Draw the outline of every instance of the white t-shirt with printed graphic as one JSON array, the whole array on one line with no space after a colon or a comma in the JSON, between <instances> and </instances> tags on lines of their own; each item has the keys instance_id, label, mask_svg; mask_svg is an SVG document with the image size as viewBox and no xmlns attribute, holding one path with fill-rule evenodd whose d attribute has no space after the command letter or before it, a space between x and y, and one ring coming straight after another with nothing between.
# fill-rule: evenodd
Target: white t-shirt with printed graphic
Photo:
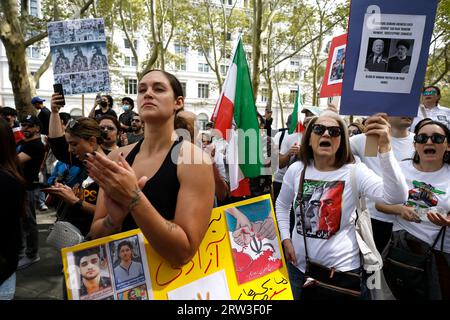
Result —
<instances>
[{"instance_id":1,"label":"white t-shirt with printed graphic","mask_svg":"<svg viewBox=\"0 0 450 320\"><path fill-rule=\"evenodd\" d=\"M377 174L381 176L381 170L378 157L367 157L364 155L365 151L366 135L361 134L350 137L350 146L353 154L358 157L364 163ZM401 138L391 137L391 147L395 157L398 162L408 158L412 158L414 153L414 133L409 133L407 137ZM383 213L375 209L375 202L367 198L366 205L369 211L371 218L385 222L394 223L395 217L391 215Z\"/></svg>"},{"instance_id":2,"label":"white t-shirt with printed graphic","mask_svg":"<svg viewBox=\"0 0 450 320\"><path fill-rule=\"evenodd\" d=\"M334 267L340 271L349 271L360 267L361 263L354 225L356 202L355 196L352 192L350 177L351 167L356 166L355 171L356 185L360 195L364 195L371 199L393 204L398 203L404 203L407 197L407 186L398 164L392 152L379 154L381 170L383 178L377 175L363 163L345 165L338 170L325 172L317 170L313 164L308 165L305 176L304 193L304 199L308 200L304 207L308 252L310 259L329 267ZM305 268L305 255L303 235L299 207L296 200L303 163L299 161L290 166L285 175L280 193L276 203L276 215L282 241L290 238L289 225L289 211L292 204L295 209L296 220L292 236L292 241L296 255L299 269L304 272Z\"/></svg>"},{"instance_id":3,"label":"white t-shirt with printed graphic","mask_svg":"<svg viewBox=\"0 0 450 320\"><path fill-rule=\"evenodd\" d=\"M430 222L425 216L429 210L442 212L443 214L450 212L450 166L446 164L439 170L434 172L423 172L416 169L413 165L412 161L405 161L400 164L401 169L405 175L409 190L409 198L407 204L416 208L416 210L422 212L421 216L425 219L419 223L411 222L403 219L399 216L395 216L394 230L405 230L409 233L432 246L441 227ZM444 242L444 252L450 253L450 231L446 230ZM440 250L441 237L436 245L435 249Z\"/></svg>"}]
</instances>

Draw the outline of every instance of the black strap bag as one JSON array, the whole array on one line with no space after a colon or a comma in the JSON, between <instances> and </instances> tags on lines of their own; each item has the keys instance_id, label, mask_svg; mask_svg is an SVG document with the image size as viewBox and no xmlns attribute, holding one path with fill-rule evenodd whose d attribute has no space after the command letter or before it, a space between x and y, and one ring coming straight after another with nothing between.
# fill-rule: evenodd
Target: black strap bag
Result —
<instances>
[{"instance_id":1,"label":"black strap bag","mask_svg":"<svg viewBox=\"0 0 450 320\"><path fill-rule=\"evenodd\" d=\"M384 275L389 286L396 299L401 300L424 300L429 299L429 284L430 269L433 252L433 250L442 234L441 245L441 252L443 248L446 227L442 227L434 241L433 245L426 250L422 255L418 250L429 245L417 239L404 239L409 235L406 231L402 231L403 238L393 238L383 254L385 256L384 263Z\"/></svg>"}]
</instances>

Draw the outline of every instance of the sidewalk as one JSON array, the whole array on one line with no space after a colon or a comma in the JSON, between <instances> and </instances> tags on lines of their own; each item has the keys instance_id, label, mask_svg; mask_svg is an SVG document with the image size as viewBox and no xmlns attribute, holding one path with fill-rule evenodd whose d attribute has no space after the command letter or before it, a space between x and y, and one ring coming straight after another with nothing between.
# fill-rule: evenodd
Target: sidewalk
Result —
<instances>
[{"instance_id":1,"label":"sidewalk","mask_svg":"<svg viewBox=\"0 0 450 320\"><path fill-rule=\"evenodd\" d=\"M59 254L57 250L51 247L46 244L46 239L48 235L48 230L55 220L56 215L55 210L51 209L47 211L37 211L37 218L39 234L39 249L40 261L25 269L16 272L17 278L15 300L63 300L63 287L62 262Z\"/></svg>"}]
</instances>

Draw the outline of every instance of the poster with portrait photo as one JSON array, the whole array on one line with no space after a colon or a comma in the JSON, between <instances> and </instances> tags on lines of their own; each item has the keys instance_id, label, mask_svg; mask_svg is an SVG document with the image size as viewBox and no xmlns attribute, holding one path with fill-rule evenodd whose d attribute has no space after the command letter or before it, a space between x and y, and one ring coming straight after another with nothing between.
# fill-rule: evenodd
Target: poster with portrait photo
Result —
<instances>
[{"instance_id":1,"label":"poster with portrait photo","mask_svg":"<svg viewBox=\"0 0 450 320\"><path fill-rule=\"evenodd\" d=\"M117 293L117 300L149 300L148 297L148 293L147 286L144 284L133 288Z\"/></svg>"},{"instance_id":2,"label":"poster with portrait photo","mask_svg":"<svg viewBox=\"0 0 450 320\"><path fill-rule=\"evenodd\" d=\"M345 49L346 45L341 45L341 46L334 48L332 58L330 70L328 76L328 83L329 85L333 84L342 83L343 79L344 68L345 60Z\"/></svg>"},{"instance_id":3,"label":"poster with portrait photo","mask_svg":"<svg viewBox=\"0 0 450 320\"><path fill-rule=\"evenodd\" d=\"M148 270L146 263L146 259L142 259L145 255L145 251L142 244L137 234L131 237L109 242L109 248L113 269L115 289L120 290L125 288L134 287L135 285L145 283L146 276L148 276L144 270Z\"/></svg>"},{"instance_id":4,"label":"poster with portrait photo","mask_svg":"<svg viewBox=\"0 0 450 320\"><path fill-rule=\"evenodd\" d=\"M70 88L65 88L65 95L72 95L86 93L110 92L110 84L104 23L103 19L79 19L77 20L70 20L48 23L48 30L53 71L54 75L55 83L62 83L63 87L70 86ZM69 84L60 82L62 76L69 76ZM83 75L72 76L79 73L83 73ZM95 74L95 79L91 80Z\"/></svg>"},{"instance_id":5,"label":"poster with portrait photo","mask_svg":"<svg viewBox=\"0 0 450 320\"><path fill-rule=\"evenodd\" d=\"M99 245L68 253L67 256L69 279L67 286L71 293L72 300L100 300L112 295L114 291L112 283L112 272L107 250L105 245Z\"/></svg>"},{"instance_id":6,"label":"poster with portrait photo","mask_svg":"<svg viewBox=\"0 0 450 320\"><path fill-rule=\"evenodd\" d=\"M320 97L322 98L340 96L342 91L342 85L344 76L344 72L347 41L347 34L343 34L338 36L337 36L332 39L330 45L328 58L325 73L321 87L320 92Z\"/></svg>"},{"instance_id":7,"label":"poster with portrait photo","mask_svg":"<svg viewBox=\"0 0 450 320\"><path fill-rule=\"evenodd\" d=\"M360 53L354 86L354 91L364 91L398 93L410 93L418 63L422 44L423 33L425 27L426 15L379 14L380 20L375 24L369 24L368 20L372 15L366 14L364 20L361 41ZM406 57L402 54L402 59L408 59L398 62L397 49L399 43L407 48ZM407 68L405 62L409 62Z\"/></svg>"}]
</instances>

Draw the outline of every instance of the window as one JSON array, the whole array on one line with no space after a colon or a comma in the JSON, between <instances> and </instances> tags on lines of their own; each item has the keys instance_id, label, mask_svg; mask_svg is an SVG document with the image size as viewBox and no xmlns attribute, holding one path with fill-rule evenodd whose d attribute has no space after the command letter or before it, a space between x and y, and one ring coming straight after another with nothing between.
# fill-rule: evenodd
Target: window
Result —
<instances>
[{"instance_id":1,"label":"window","mask_svg":"<svg viewBox=\"0 0 450 320\"><path fill-rule=\"evenodd\" d=\"M229 66L225 65L220 65L220 71L221 75L226 76L229 68Z\"/></svg>"},{"instance_id":2,"label":"window","mask_svg":"<svg viewBox=\"0 0 450 320\"><path fill-rule=\"evenodd\" d=\"M137 94L137 79L135 79L125 78L125 93L128 94Z\"/></svg>"},{"instance_id":3,"label":"window","mask_svg":"<svg viewBox=\"0 0 450 320\"><path fill-rule=\"evenodd\" d=\"M31 16L38 17L38 0L30 0L29 5L29 13Z\"/></svg>"},{"instance_id":4,"label":"window","mask_svg":"<svg viewBox=\"0 0 450 320\"><path fill-rule=\"evenodd\" d=\"M128 40L129 39L124 38L124 46L125 48L130 49L131 48L130 43ZM136 50L137 48L137 40L133 40L133 45Z\"/></svg>"},{"instance_id":5,"label":"window","mask_svg":"<svg viewBox=\"0 0 450 320\"><path fill-rule=\"evenodd\" d=\"M209 84L204 84L200 83L199 85L198 83L198 97L201 98L209 98Z\"/></svg>"},{"instance_id":6,"label":"window","mask_svg":"<svg viewBox=\"0 0 450 320\"><path fill-rule=\"evenodd\" d=\"M210 56L209 51L210 51L209 48L205 48L205 51L201 50L203 49L198 49L197 52L199 58L202 58L206 56L208 57Z\"/></svg>"},{"instance_id":7,"label":"window","mask_svg":"<svg viewBox=\"0 0 450 320\"><path fill-rule=\"evenodd\" d=\"M206 125L209 121L207 114L201 113L197 116L198 128L201 130L206 130Z\"/></svg>"},{"instance_id":8,"label":"window","mask_svg":"<svg viewBox=\"0 0 450 320\"><path fill-rule=\"evenodd\" d=\"M229 41L231 40L231 33L229 32L227 32L226 36L226 40Z\"/></svg>"},{"instance_id":9,"label":"window","mask_svg":"<svg viewBox=\"0 0 450 320\"><path fill-rule=\"evenodd\" d=\"M125 65L128 66L136 66L137 64L137 62L135 58L133 57L125 56Z\"/></svg>"},{"instance_id":10,"label":"window","mask_svg":"<svg viewBox=\"0 0 450 320\"><path fill-rule=\"evenodd\" d=\"M186 98L186 82L180 82L182 89L183 94Z\"/></svg>"},{"instance_id":11,"label":"window","mask_svg":"<svg viewBox=\"0 0 450 320\"><path fill-rule=\"evenodd\" d=\"M300 66L300 61L298 60L290 60L290 65L293 66Z\"/></svg>"},{"instance_id":12,"label":"window","mask_svg":"<svg viewBox=\"0 0 450 320\"><path fill-rule=\"evenodd\" d=\"M182 61L176 61L175 64L176 70L185 71L186 71L186 62L184 58Z\"/></svg>"},{"instance_id":13,"label":"window","mask_svg":"<svg viewBox=\"0 0 450 320\"><path fill-rule=\"evenodd\" d=\"M198 71L201 72L209 72L209 67L207 63L198 63Z\"/></svg>"},{"instance_id":14,"label":"window","mask_svg":"<svg viewBox=\"0 0 450 320\"><path fill-rule=\"evenodd\" d=\"M267 102L268 98L268 89L266 88L262 88L261 91L261 102Z\"/></svg>"},{"instance_id":15,"label":"window","mask_svg":"<svg viewBox=\"0 0 450 320\"><path fill-rule=\"evenodd\" d=\"M28 57L32 58L36 58L36 59L41 57L40 50L40 48L39 47L31 46L27 48L27 53Z\"/></svg>"},{"instance_id":16,"label":"window","mask_svg":"<svg viewBox=\"0 0 450 320\"><path fill-rule=\"evenodd\" d=\"M180 44L175 44L174 47L175 54L186 55L188 49L187 47Z\"/></svg>"},{"instance_id":17,"label":"window","mask_svg":"<svg viewBox=\"0 0 450 320\"><path fill-rule=\"evenodd\" d=\"M290 90L290 92L289 99L290 103L294 104L295 103L295 99L298 91L296 90Z\"/></svg>"}]
</instances>

